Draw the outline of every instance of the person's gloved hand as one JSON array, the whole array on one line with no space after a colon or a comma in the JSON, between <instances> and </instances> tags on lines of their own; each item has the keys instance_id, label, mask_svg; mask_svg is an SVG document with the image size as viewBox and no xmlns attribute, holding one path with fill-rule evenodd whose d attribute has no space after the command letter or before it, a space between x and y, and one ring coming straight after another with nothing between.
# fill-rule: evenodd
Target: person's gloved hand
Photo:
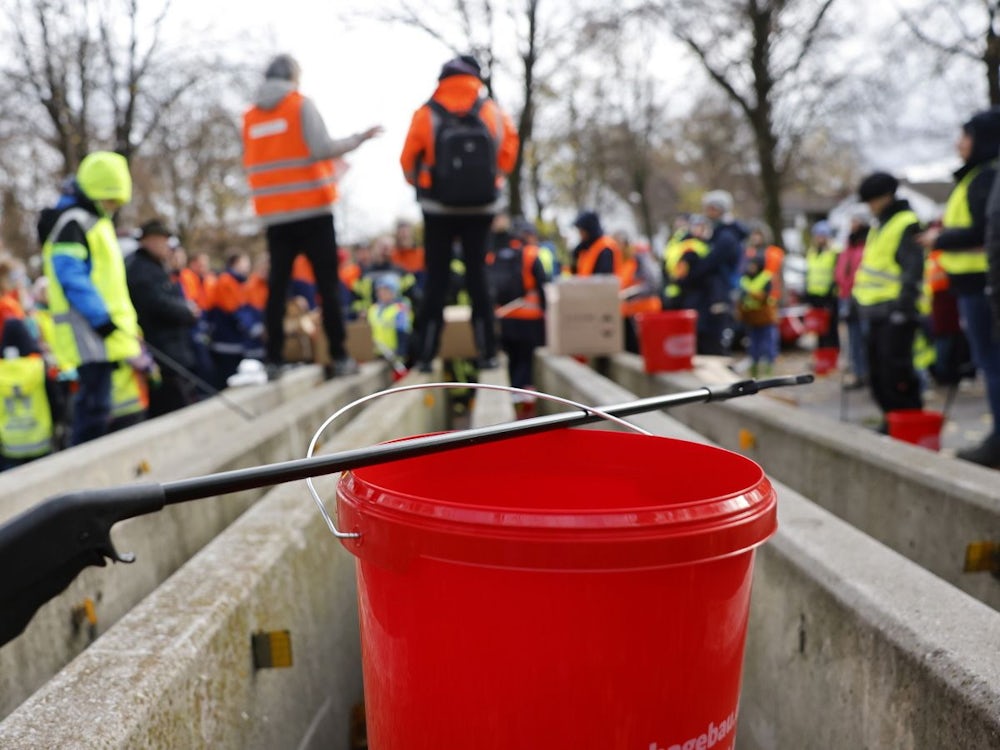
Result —
<instances>
[{"instance_id":1,"label":"person's gloved hand","mask_svg":"<svg viewBox=\"0 0 1000 750\"><path fill-rule=\"evenodd\" d=\"M139 355L127 359L128 363L134 370L145 373L150 373L157 369L156 364L151 355L143 350Z\"/></svg>"},{"instance_id":2,"label":"person's gloved hand","mask_svg":"<svg viewBox=\"0 0 1000 750\"><path fill-rule=\"evenodd\" d=\"M95 331L103 338L106 338L112 334L117 329L113 321L109 319L107 322L95 327Z\"/></svg>"}]
</instances>

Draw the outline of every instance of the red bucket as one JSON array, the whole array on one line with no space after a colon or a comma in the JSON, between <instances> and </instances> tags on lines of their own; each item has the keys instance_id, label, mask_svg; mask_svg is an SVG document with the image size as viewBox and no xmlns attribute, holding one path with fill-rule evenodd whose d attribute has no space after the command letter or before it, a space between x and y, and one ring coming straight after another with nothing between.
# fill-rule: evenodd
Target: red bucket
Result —
<instances>
[{"instance_id":1,"label":"red bucket","mask_svg":"<svg viewBox=\"0 0 1000 750\"><path fill-rule=\"evenodd\" d=\"M827 309L814 307L808 309L804 316L804 322L805 330L810 333L814 333L821 336L827 333L830 325L830 313Z\"/></svg>"},{"instance_id":2,"label":"red bucket","mask_svg":"<svg viewBox=\"0 0 1000 750\"><path fill-rule=\"evenodd\" d=\"M658 312L636 314L635 319L638 326L640 352L644 361L644 369L646 373L692 369L697 345L696 333L697 313L693 310L675 310Z\"/></svg>"},{"instance_id":3,"label":"red bucket","mask_svg":"<svg viewBox=\"0 0 1000 750\"><path fill-rule=\"evenodd\" d=\"M740 455L710 446L673 439L598 430L562 430L375 465L343 474L338 485L338 509L343 527L361 536L341 541L356 558L368 735L371 747L380 750L555 748L594 750L711 746L720 750L733 748L751 586L753 550L776 530L776 494L758 464Z\"/></svg>"},{"instance_id":4,"label":"red bucket","mask_svg":"<svg viewBox=\"0 0 1000 750\"><path fill-rule=\"evenodd\" d=\"M839 348L833 347L817 347L813 352L813 365L814 373L818 375L826 374L836 369L839 357Z\"/></svg>"},{"instance_id":5,"label":"red bucket","mask_svg":"<svg viewBox=\"0 0 1000 750\"><path fill-rule=\"evenodd\" d=\"M940 451L941 441L940 435L944 419L942 413L934 411L918 409L904 409L891 411L886 414L889 435L894 438L921 446L934 451Z\"/></svg>"}]
</instances>

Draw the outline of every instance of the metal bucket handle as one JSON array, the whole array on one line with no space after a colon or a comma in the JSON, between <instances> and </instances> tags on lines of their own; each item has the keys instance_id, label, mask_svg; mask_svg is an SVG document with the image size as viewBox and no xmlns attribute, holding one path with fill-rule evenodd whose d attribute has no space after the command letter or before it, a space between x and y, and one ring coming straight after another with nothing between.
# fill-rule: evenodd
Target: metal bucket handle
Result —
<instances>
[{"instance_id":1,"label":"metal bucket handle","mask_svg":"<svg viewBox=\"0 0 1000 750\"><path fill-rule=\"evenodd\" d=\"M651 433L621 418L595 407L543 392L495 384L473 383L437 382L400 386L366 395L344 406L329 416L314 433L307 450L306 457L311 458L322 434L329 425L349 410L366 402L388 395L412 390L435 389L449 389L457 387L499 391L532 396L579 409L605 419L642 435L651 436ZM356 539L361 537L361 533L340 531L315 488L312 477L308 477L305 481L311 495L332 534L339 539Z\"/></svg>"}]
</instances>

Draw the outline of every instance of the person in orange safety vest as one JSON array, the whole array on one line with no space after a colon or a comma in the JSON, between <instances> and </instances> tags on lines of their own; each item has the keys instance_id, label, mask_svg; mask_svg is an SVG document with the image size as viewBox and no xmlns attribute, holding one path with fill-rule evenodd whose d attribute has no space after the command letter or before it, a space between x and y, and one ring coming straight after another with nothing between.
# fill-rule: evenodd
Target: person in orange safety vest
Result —
<instances>
[{"instance_id":1,"label":"person in orange safety vest","mask_svg":"<svg viewBox=\"0 0 1000 750\"><path fill-rule=\"evenodd\" d=\"M423 302L417 314L411 348L418 370L429 373L439 347L454 247L460 247L465 269L464 282L470 298L474 338L481 367L496 367L496 338L494 317L485 274L485 259L492 220L499 207L500 191L505 178L515 167L520 141L512 120L485 92L479 63L471 56L459 56L445 63L440 72L436 89L430 99L414 112L399 161L406 180L415 187L423 215L426 277ZM475 137L465 140L475 158L464 158L458 150L452 158L436 159L439 147L449 153L459 140L449 137L462 129L451 126L462 116L469 121L479 118Z\"/></svg>"},{"instance_id":2,"label":"person in orange safety vest","mask_svg":"<svg viewBox=\"0 0 1000 750\"><path fill-rule=\"evenodd\" d=\"M320 297L325 301L321 316L333 359L327 375L352 375L359 367L344 349L345 330L338 300L337 244L332 209L337 196L336 182L345 165L338 159L383 132L380 125L340 140L332 140L315 104L298 91L301 69L293 57L281 53L268 64L254 105L245 112L243 120L244 161L255 212L265 227L271 263L268 285L275 293L269 295L266 310L267 347L266 364L269 378L280 375L283 354L286 296L294 260L300 254L307 256L314 272Z\"/></svg>"}]
</instances>

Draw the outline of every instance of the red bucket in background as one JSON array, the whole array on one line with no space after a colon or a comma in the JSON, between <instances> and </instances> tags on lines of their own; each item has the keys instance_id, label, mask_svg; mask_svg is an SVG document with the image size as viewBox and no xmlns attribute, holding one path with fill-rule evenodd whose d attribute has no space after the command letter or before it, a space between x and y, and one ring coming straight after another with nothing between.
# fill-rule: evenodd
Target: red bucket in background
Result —
<instances>
[{"instance_id":1,"label":"red bucket in background","mask_svg":"<svg viewBox=\"0 0 1000 750\"><path fill-rule=\"evenodd\" d=\"M776 495L760 467L746 457L710 446L673 439L599 430L561 430L375 465L345 473L338 483L338 510L342 527L361 535L341 542L356 557L368 739L377 750L555 748L605 750L610 748L733 747L750 596L753 550L776 530Z\"/></svg>"},{"instance_id":2,"label":"red bucket in background","mask_svg":"<svg viewBox=\"0 0 1000 750\"><path fill-rule=\"evenodd\" d=\"M827 309L814 307L808 309L804 316L804 325L807 332L821 336L826 334L830 325L830 313Z\"/></svg>"},{"instance_id":3,"label":"red bucket in background","mask_svg":"<svg viewBox=\"0 0 1000 750\"><path fill-rule=\"evenodd\" d=\"M836 369L839 357L839 348L833 347L817 347L813 352L813 365L814 373L818 375L826 374Z\"/></svg>"},{"instance_id":4,"label":"red bucket in background","mask_svg":"<svg viewBox=\"0 0 1000 750\"><path fill-rule=\"evenodd\" d=\"M940 451L941 441L940 435L944 420L942 413L935 411L916 409L893 410L886 414L886 418L889 435L894 438L921 446L934 451Z\"/></svg>"},{"instance_id":5,"label":"red bucket in background","mask_svg":"<svg viewBox=\"0 0 1000 750\"><path fill-rule=\"evenodd\" d=\"M697 346L696 330L697 324L697 313L693 310L673 310L667 311L636 314L635 319L638 327L639 349L644 361L644 369L646 373L651 373L692 369Z\"/></svg>"}]
</instances>

